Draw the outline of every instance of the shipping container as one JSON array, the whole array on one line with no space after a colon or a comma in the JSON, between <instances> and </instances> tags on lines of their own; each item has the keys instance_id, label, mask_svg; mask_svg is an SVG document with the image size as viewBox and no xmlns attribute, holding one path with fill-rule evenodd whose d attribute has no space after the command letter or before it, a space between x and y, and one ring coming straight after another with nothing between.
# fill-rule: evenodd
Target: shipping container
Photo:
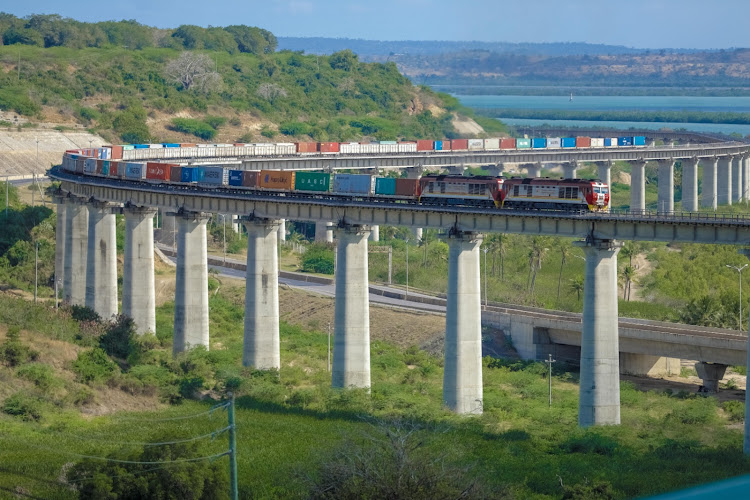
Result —
<instances>
[{"instance_id":1,"label":"shipping container","mask_svg":"<svg viewBox=\"0 0 750 500\"><path fill-rule=\"evenodd\" d=\"M128 162L126 165L125 177L129 179L137 179L139 180L144 178L146 171L145 164L141 163Z\"/></svg>"},{"instance_id":2,"label":"shipping container","mask_svg":"<svg viewBox=\"0 0 750 500\"><path fill-rule=\"evenodd\" d=\"M135 146L131 144L127 145L123 145L122 147L123 151L129 151L135 149Z\"/></svg>"},{"instance_id":3,"label":"shipping container","mask_svg":"<svg viewBox=\"0 0 750 500\"><path fill-rule=\"evenodd\" d=\"M161 143L157 144L151 144L149 145L149 149L160 149L164 147Z\"/></svg>"},{"instance_id":4,"label":"shipping container","mask_svg":"<svg viewBox=\"0 0 750 500\"><path fill-rule=\"evenodd\" d=\"M437 140L433 142L433 150L438 151L442 151L443 149L443 141L441 140Z\"/></svg>"},{"instance_id":5,"label":"shipping container","mask_svg":"<svg viewBox=\"0 0 750 500\"><path fill-rule=\"evenodd\" d=\"M258 143L254 144L256 156L268 156L276 154L276 148L274 144L270 143Z\"/></svg>"},{"instance_id":6,"label":"shipping container","mask_svg":"<svg viewBox=\"0 0 750 500\"><path fill-rule=\"evenodd\" d=\"M516 139L512 138L502 138L500 142L500 148L505 150L510 149L515 149L516 147Z\"/></svg>"},{"instance_id":7,"label":"shipping container","mask_svg":"<svg viewBox=\"0 0 750 500\"><path fill-rule=\"evenodd\" d=\"M419 183L419 178L414 179L400 178L396 179L395 188L395 194L398 196L416 197L416 194Z\"/></svg>"},{"instance_id":8,"label":"shipping container","mask_svg":"<svg viewBox=\"0 0 750 500\"><path fill-rule=\"evenodd\" d=\"M411 152L416 152L417 150L417 146L416 142L399 142L396 146L396 152L402 153Z\"/></svg>"},{"instance_id":9,"label":"shipping container","mask_svg":"<svg viewBox=\"0 0 750 500\"><path fill-rule=\"evenodd\" d=\"M84 168L84 172L87 174L92 174L96 172L96 159L91 158L87 158L85 159Z\"/></svg>"},{"instance_id":10,"label":"shipping container","mask_svg":"<svg viewBox=\"0 0 750 500\"><path fill-rule=\"evenodd\" d=\"M499 150L500 148L500 139L498 138L487 138L489 139L484 139L484 149L487 150Z\"/></svg>"},{"instance_id":11,"label":"shipping container","mask_svg":"<svg viewBox=\"0 0 750 500\"><path fill-rule=\"evenodd\" d=\"M200 182L202 178L203 171L198 167L182 167L181 178L181 182L185 183Z\"/></svg>"},{"instance_id":12,"label":"shipping container","mask_svg":"<svg viewBox=\"0 0 750 500\"><path fill-rule=\"evenodd\" d=\"M200 182L204 184L219 185L227 185L228 177L228 170L220 166L206 166L204 167L200 167L203 171L202 178Z\"/></svg>"},{"instance_id":13,"label":"shipping container","mask_svg":"<svg viewBox=\"0 0 750 500\"><path fill-rule=\"evenodd\" d=\"M296 144L296 153L316 153L318 150L318 144L314 142L300 142Z\"/></svg>"},{"instance_id":14,"label":"shipping container","mask_svg":"<svg viewBox=\"0 0 750 500\"><path fill-rule=\"evenodd\" d=\"M446 151L450 151L451 149L451 141L447 139L441 141L442 145L442 146L441 150Z\"/></svg>"},{"instance_id":15,"label":"shipping container","mask_svg":"<svg viewBox=\"0 0 750 500\"><path fill-rule=\"evenodd\" d=\"M278 155L291 155L295 153L296 148L294 143L279 143L275 145L275 150L273 154Z\"/></svg>"},{"instance_id":16,"label":"shipping container","mask_svg":"<svg viewBox=\"0 0 750 500\"><path fill-rule=\"evenodd\" d=\"M163 147L168 148L175 148L180 147L180 144L178 143L162 143Z\"/></svg>"},{"instance_id":17,"label":"shipping container","mask_svg":"<svg viewBox=\"0 0 750 500\"><path fill-rule=\"evenodd\" d=\"M178 165L173 165L170 170L170 181L173 182L177 183L182 182L182 169L184 168Z\"/></svg>"},{"instance_id":18,"label":"shipping container","mask_svg":"<svg viewBox=\"0 0 750 500\"><path fill-rule=\"evenodd\" d=\"M361 153L361 145L358 143L341 143L340 146L340 152L344 154L356 154Z\"/></svg>"},{"instance_id":19,"label":"shipping container","mask_svg":"<svg viewBox=\"0 0 750 500\"><path fill-rule=\"evenodd\" d=\"M75 160L75 172L79 174L81 174L85 173L85 161L87 161L83 158L78 158L80 159Z\"/></svg>"},{"instance_id":20,"label":"shipping container","mask_svg":"<svg viewBox=\"0 0 750 500\"><path fill-rule=\"evenodd\" d=\"M243 186L243 170L229 170L228 183L229 186Z\"/></svg>"},{"instance_id":21,"label":"shipping container","mask_svg":"<svg viewBox=\"0 0 750 500\"><path fill-rule=\"evenodd\" d=\"M613 147L617 145L616 139L613 144L613 142L612 138L605 138L603 139L604 145L604 147Z\"/></svg>"},{"instance_id":22,"label":"shipping container","mask_svg":"<svg viewBox=\"0 0 750 500\"><path fill-rule=\"evenodd\" d=\"M396 178L387 177L376 177L375 184L375 195L395 195Z\"/></svg>"},{"instance_id":23,"label":"shipping container","mask_svg":"<svg viewBox=\"0 0 750 500\"><path fill-rule=\"evenodd\" d=\"M124 172L120 172L122 163L117 161L111 161L110 163L109 172L109 176L112 177L116 177L120 178L123 177Z\"/></svg>"},{"instance_id":24,"label":"shipping container","mask_svg":"<svg viewBox=\"0 0 750 500\"><path fill-rule=\"evenodd\" d=\"M109 176L111 161L109 160L103 160L102 163L102 169L101 174L105 176Z\"/></svg>"},{"instance_id":25,"label":"shipping container","mask_svg":"<svg viewBox=\"0 0 750 500\"><path fill-rule=\"evenodd\" d=\"M148 149L150 145L146 144L134 144L133 147L135 149Z\"/></svg>"},{"instance_id":26,"label":"shipping container","mask_svg":"<svg viewBox=\"0 0 750 500\"><path fill-rule=\"evenodd\" d=\"M575 144L577 149L578 148L590 148L591 146L591 137L580 136L575 138L576 142Z\"/></svg>"},{"instance_id":27,"label":"shipping container","mask_svg":"<svg viewBox=\"0 0 750 500\"><path fill-rule=\"evenodd\" d=\"M108 147L104 147L102 148L98 148L100 149L100 153L99 158L104 159L110 159L111 157L110 153L111 153L110 149Z\"/></svg>"},{"instance_id":28,"label":"shipping container","mask_svg":"<svg viewBox=\"0 0 750 500\"><path fill-rule=\"evenodd\" d=\"M122 158L123 148L122 146L112 145L114 146L110 146L110 157L113 159L120 159Z\"/></svg>"},{"instance_id":29,"label":"shipping container","mask_svg":"<svg viewBox=\"0 0 750 500\"><path fill-rule=\"evenodd\" d=\"M431 151L435 148L434 147L433 141L429 140L417 140L417 151Z\"/></svg>"},{"instance_id":30,"label":"shipping container","mask_svg":"<svg viewBox=\"0 0 750 500\"><path fill-rule=\"evenodd\" d=\"M242 187L255 188L258 183L259 172L257 171L244 171L242 178Z\"/></svg>"},{"instance_id":31,"label":"shipping container","mask_svg":"<svg viewBox=\"0 0 750 500\"><path fill-rule=\"evenodd\" d=\"M318 148L319 152L324 153L339 153L339 142L322 142L318 144Z\"/></svg>"},{"instance_id":32,"label":"shipping container","mask_svg":"<svg viewBox=\"0 0 750 500\"><path fill-rule=\"evenodd\" d=\"M96 160L96 164L95 173L98 174L103 175L103 164L104 160L98 159L100 160Z\"/></svg>"},{"instance_id":33,"label":"shipping container","mask_svg":"<svg viewBox=\"0 0 750 500\"><path fill-rule=\"evenodd\" d=\"M636 146L645 146L646 144L646 140L645 136L634 136L633 139L633 145Z\"/></svg>"},{"instance_id":34,"label":"shipping container","mask_svg":"<svg viewBox=\"0 0 750 500\"><path fill-rule=\"evenodd\" d=\"M530 149L531 147L531 139L525 138L517 138L516 141L516 149Z\"/></svg>"},{"instance_id":35,"label":"shipping container","mask_svg":"<svg viewBox=\"0 0 750 500\"><path fill-rule=\"evenodd\" d=\"M604 147L604 139L602 138L591 138L591 147L594 148L600 148Z\"/></svg>"},{"instance_id":36,"label":"shipping container","mask_svg":"<svg viewBox=\"0 0 750 500\"><path fill-rule=\"evenodd\" d=\"M170 164L159 163L153 162L148 162L146 165L146 179L154 181L166 181L170 179Z\"/></svg>"},{"instance_id":37,"label":"shipping container","mask_svg":"<svg viewBox=\"0 0 750 500\"><path fill-rule=\"evenodd\" d=\"M309 172L297 171L295 177L294 186L295 190L302 191L327 192L330 190L330 173Z\"/></svg>"},{"instance_id":38,"label":"shipping container","mask_svg":"<svg viewBox=\"0 0 750 500\"><path fill-rule=\"evenodd\" d=\"M561 148L561 138L557 137L553 138L547 138L547 149L557 149Z\"/></svg>"},{"instance_id":39,"label":"shipping container","mask_svg":"<svg viewBox=\"0 0 750 500\"><path fill-rule=\"evenodd\" d=\"M351 194L368 195L374 192L374 176L363 174L335 174L333 192L344 194Z\"/></svg>"},{"instance_id":40,"label":"shipping container","mask_svg":"<svg viewBox=\"0 0 750 500\"><path fill-rule=\"evenodd\" d=\"M360 143L360 153L365 154L373 154L380 153L380 143Z\"/></svg>"},{"instance_id":41,"label":"shipping container","mask_svg":"<svg viewBox=\"0 0 750 500\"><path fill-rule=\"evenodd\" d=\"M180 146L182 148L196 148L196 144L194 143L181 143Z\"/></svg>"},{"instance_id":42,"label":"shipping container","mask_svg":"<svg viewBox=\"0 0 750 500\"><path fill-rule=\"evenodd\" d=\"M533 138L532 141L532 148L535 149L545 149L547 146L547 139L545 138Z\"/></svg>"},{"instance_id":43,"label":"shipping container","mask_svg":"<svg viewBox=\"0 0 750 500\"><path fill-rule=\"evenodd\" d=\"M482 150L484 147L484 141L481 139L468 139L468 149L471 150Z\"/></svg>"},{"instance_id":44,"label":"shipping container","mask_svg":"<svg viewBox=\"0 0 750 500\"><path fill-rule=\"evenodd\" d=\"M468 140L466 139L455 139L451 140L451 149L454 150L464 150L468 149Z\"/></svg>"},{"instance_id":45,"label":"shipping container","mask_svg":"<svg viewBox=\"0 0 750 500\"><path fill-rule=\"evenodd\" d=\"M291 191L293 188L295 175L294 171L261 170L258 177L258 187L265 189L282 190Z\"/></svg>"},{"instance_id":46,"label":"shipping container","mask_svg":"<svg viewBox=\"0 0 750 500\"><path fill-rule=\"evenodd\" d=\"M576 138L574 137L564 137L566 138L561 138L561 147L564 148L575 148L576 142Z\"/></svg>"},{"instance_id":47,"label":"shipping container","mask_svg":"<svg viewBox=\"0 0 750 500\"><path fill-rule=\"evenodd\" d=\"M633 137L618 137L618 146L633 146Z\"/></svg>"}]
</instances>

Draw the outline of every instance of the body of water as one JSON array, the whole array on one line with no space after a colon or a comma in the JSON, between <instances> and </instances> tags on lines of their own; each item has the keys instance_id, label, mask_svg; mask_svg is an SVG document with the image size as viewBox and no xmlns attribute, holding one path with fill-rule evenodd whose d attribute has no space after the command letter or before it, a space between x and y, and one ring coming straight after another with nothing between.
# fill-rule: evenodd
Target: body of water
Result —
<instances>
[{"instance_id":1,"label":"body of water","mask_svg":"<svg viewBox=\"0 0 750 500\"><path fill-rule=\"evenodd\" d=\"M742 124L685 123L659 122L602 121L570 120L526 119L506 118L498 117L502 122L513 126L528 126L532 127L541 126L599 127L606 128L621 129L625 130L630 128L659 130L662 129L679 130L681 129L699 132L727 134L738 133L744 136L750 135L750 125Z\"/></svg>"}]
</instances>

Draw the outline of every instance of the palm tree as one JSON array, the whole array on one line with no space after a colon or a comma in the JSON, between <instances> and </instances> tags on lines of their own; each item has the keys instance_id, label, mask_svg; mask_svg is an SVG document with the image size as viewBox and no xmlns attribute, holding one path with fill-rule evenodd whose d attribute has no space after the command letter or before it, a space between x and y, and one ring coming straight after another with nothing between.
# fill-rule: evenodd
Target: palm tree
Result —
<instances>
[{"instance_id":1,"label":"palm tree","mask_svg":"<svg viewBox=\"0 0 750 500\"><path fill-rule=\"evenodd\" d=\"M533 294L535 286L535 282L538 271L541 270L542 261L544 260L548 251L549 241L550 241L549 237L537 236L532 238L532 247L529 253L530 263L530 269L529 292Z\"/></svg>"},{"instance_id":2,"label":"palm tree","mask_svg":"<svg viewBox=\"0 0 750 500\"><path fill-rule=\"evenodd\" d=\"M423 231L422 239L421 237L418 244L423 248L423 267L427 267L427 261L428 247L431 242L435 241L436 237L436 234L434 230L427 229Z\"/></svg>"},{"instance_id":3,"label":"palm tree","mask_svg":"<svg viewBox=\"0 0 750 500\"><path fill-rule=\"evenodd\" d=\"M580 296L584 289L584 279L581 275L577 277L570 280L571 284L570 285L571 290L576 292L578 301L580 301Z\"/></svg>"},{"instance_id":4,"label":"palm tree","mask_svg":"<svg viewBox=\"0 0 750 500\"><path fill-rule=\"evenodd\" d=\"M560 251L561 259L560 270L558 279L557 300L559 302L561 290L561 282L564 265L566 264L567 259L570 254L572 248L571 244L569 240L563 238L559 238L557 242L558 250Z\"/></svg>"},{"instance_id":5,"label":"palm tree","mask_svg":"<svg viewBox=\"0 0 750 500\"><path fill-rule=\"evenodd\" d=\"M621 275L624 281L623 290L623 299L630 301L631 287L636 275L635 270L632 266L628 265L622 270Z\"/></svg>"},{"instance_id":6,"label":"palm tree","mask_svg":"<svg viewBox=\"0 0 750 500\"><path fill-rule=\"evenodd\" d=\"M628 265L632 267L632 258L638 255L638 247L635 241L627 241L621 249L619 253L620 257L629 258L629 263Z\"/></svg>"}]
</instances>

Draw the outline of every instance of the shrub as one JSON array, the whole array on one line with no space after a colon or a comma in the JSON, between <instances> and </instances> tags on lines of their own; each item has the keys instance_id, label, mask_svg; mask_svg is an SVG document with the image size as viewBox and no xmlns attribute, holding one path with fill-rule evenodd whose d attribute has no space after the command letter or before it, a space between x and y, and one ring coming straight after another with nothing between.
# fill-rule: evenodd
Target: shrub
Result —
<instances>
[{"instance_id":1,"label":"shrub","mask_svg":"<svg viewBox=\"0 0 750 500\"><path fill-rule=\"evenodd\" d=\"M49 365L38 363L30 363L19 368L16 373L18 377L31 381L38 387L43 390L47 390L59 383L52 369Z\"/></svg>"},{"instance_id":2,"label":"shrub","mask_svg":"<svg viewBox=\"0 0 750 500\"><path fill-rule=\"evenodd\" d=\"M7 414L20 417L23 421L39 421L42 417L43 406L41 401L37 398L28 395L21 392L18 392L5 399L3 406L3 412Z\"/></svg>"},{"instance_id":3,"label":"shrub","mask_svg":"<svg viewBox=\"0 0 750 500\"><path fill-rule=\"evenodd\" d=\"M133 350L135 341L135 324L132 318L120 314L115 320L109 324L105 332L99 339L99 345L105 352L111 356L123 359L127 359Z\"/></svg>"},{"instance_id":4,"label":"shrub","mask_svg":"<svg viewBox=\"0 0 750 500\"><path fill-rule=\"evenodd\" d=\"M191 134L202 139L207 140L213 139L216 134L216 130L207 123L196 119L180 118L173 118L171 128L176 131Z\"/></svg>"},{"instance_id":5,"label":"shrub","mask_svg":"<svg viewBox=\"0 0 750 500\"><path fill-rule=\"evenodd\" d=\"M311 272L325 274L334 274L334 257L333 250L328 244L313 244L308 246L306 251L301 258L301 270L304 272Z\"/></svg>"},{"instance_id":6,"label":"shrub","mask_svg":"<svg viewBox=\"0 0 750 500\"><path fill-rule=\"evenodd\" d=\"M583 434L577 434L568 439L567 441L561 444L562 449L569 453L578 453L604 455L608 456L613 455L618 445L616 441L606 436L590 432L583 431Z\"/></svg>"},{"instance_id":7,"label":"shrub","mask_svg":"<svg viewBox=\"0 0 750 500\"><path fill-rule=\"evenodd\" d=\"M737 401L727 401L722 404L723 409L727 415L730 421L735 422L743 421L745 417L745 406L743 402Z\"/></svg>"},{"instance_id":8,"label":"shrub","mask_svg":"<svg viewBox=\"0 0 750 500\"><path fill-rule=\"evenodd\" d=\"M84 383L103 382L111 378L117 370L117 366L100 347L89 350L80 352L76 360L73 364L73 370L77 375L79 380Z\"/></svg>"},{"instance_id":9,"label":"shrub","mask_svg":"<svg viewBox=\"0 0 750 500\"><path fill-rule=\"evenodd\" d=\"M714 398L701 398L699 397L685 402L684 404L676 407L664 418L667 420L675 420L684 424L706 424L716 419L716 402Z\"/></svg>"},{"instance_id":10,"label":"shrub","mask_svg":"<svg viewBox=\"0 0 750 500\"><path fill-rule=\"evenodd\" d=\"M26 362L38 359L38 352L23 344L20 339L20 328L17 326L12 326L8 328L6 340L0 348L0 360L9 367L14 367Z\"/></svg>"}]
</instances>

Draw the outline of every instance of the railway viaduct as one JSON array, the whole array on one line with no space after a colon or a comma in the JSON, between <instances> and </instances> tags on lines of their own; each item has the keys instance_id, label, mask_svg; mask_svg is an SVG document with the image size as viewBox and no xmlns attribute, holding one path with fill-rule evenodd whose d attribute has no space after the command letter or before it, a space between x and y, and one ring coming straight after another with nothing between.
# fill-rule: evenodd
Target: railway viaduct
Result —
<instances>
[{"instance_id":1,"label":"railway viaduct","mask_svg":"<svg viewBox=\"0 0 750 500\"><path fill-rule=\"evenodd\" d=\"M122 313L134 318L140 332L154 329L153 248L152 221L157 207L176 217L177 225L177 273L174 327L174 352L209 343L208 316L206 222L210 213L243 214L242 222L248 230L247 286L243 364L263 369L279 368L277 232L282 219L334 223L338 237L332 385L336 387L370 387L367 240L373 226L382 224L441 229L449 249L449 270L446 306L446 343L443 399L447 407L461 414L482 412L481 343L481 312L479 270L479 248L484 232L500 232L580 238L578 244L586 254L584 308L581 324L581 364L579 422L581 426L619 424L619 342L617 304L617 255L621 240L639 240L750 245L750 218L674 212L667 204L654 213L637 206L625 213L595 214L546 213L451 207L428 207L383 201L347 201L331 198L308 199L196 187L185 188L71 174L55 167L48 174L59 181L56 279L63 284L64 297L69 303L89 306L106 318L117 313L115 213L123 213L126 223ZM516 163L556 161L599 161L606 170L612 159L624 159L639 165L650 159L660 161L660 170L671 176L676 158L695 166L704 160L704 171L717 175L717 164L722 163L732 190L730 165L741 165L739 178L744 179L748 146L737 142L674 148L568 152L526 152L462 154L465 163L496 164L504 157ZM246 168L253 164L263 168L356 168L354 162L372 162L372 158L240 159ZM408 155L411 168L461 163L456 155ZM382 158L379 167L394 167L406 159ZM745 450L750 454L750 432L746 432Z\"/></svg>"}]
</instances>

